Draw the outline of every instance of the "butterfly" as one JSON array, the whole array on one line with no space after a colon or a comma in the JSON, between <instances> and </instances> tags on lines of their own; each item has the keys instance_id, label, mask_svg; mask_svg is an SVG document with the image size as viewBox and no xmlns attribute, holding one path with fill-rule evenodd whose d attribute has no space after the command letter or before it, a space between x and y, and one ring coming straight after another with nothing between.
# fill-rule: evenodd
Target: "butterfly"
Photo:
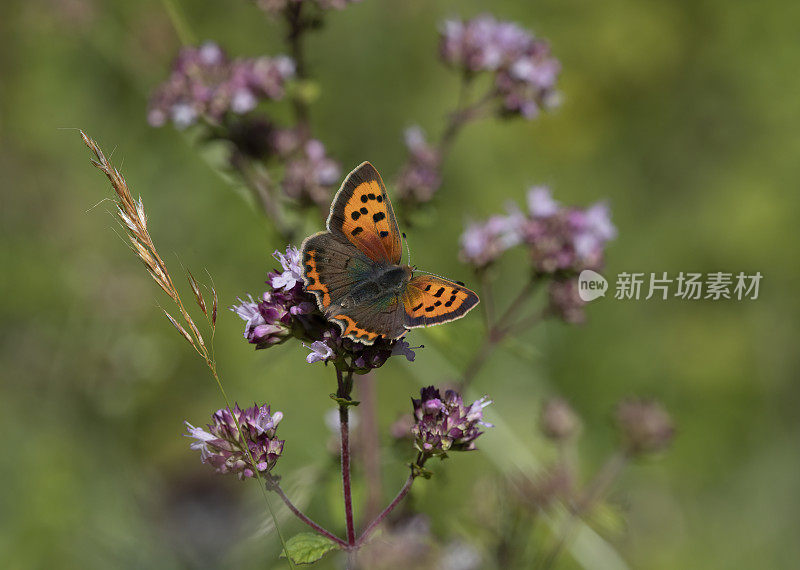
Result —
<instances>
[{"instance_id":1,"label":"butterfly","mask_svg":"<svg viewBox=\"0 0 800 570\"><path fill-rule=\"evenodd\" d=\"M363 162L347 176L333 200L326 225L327 230L306 238L301 246L305 289L314 294L320 310L340 327L344 336L369 346L378 338L399 339L410 329L444 323L460 318L479 303L478 295L461 284L430 274L414 275L414 268L401 264L402 251L401 234L383 182L377 170L368 162Z\"/></svg>"}]
</instances>

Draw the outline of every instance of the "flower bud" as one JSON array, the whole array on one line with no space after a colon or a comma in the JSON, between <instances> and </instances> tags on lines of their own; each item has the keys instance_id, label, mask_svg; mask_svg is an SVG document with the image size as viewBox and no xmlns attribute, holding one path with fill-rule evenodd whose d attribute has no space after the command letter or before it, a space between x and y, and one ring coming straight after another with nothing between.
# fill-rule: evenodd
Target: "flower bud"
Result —
<instances>
[{"instance_id":1,"label":"flower bud","mask_svg":"<svg viewBox=\"0 0 800 570\"><path fill-rule=\"evenodd\" d=\"M512 480L513 489L523 505L534 511L547 510L560 500L568 500L573 489L574 483L574 475L565 465L558 463L532 477L526 476L520 476Z\"/></svg>"},{"instance_id":2,"label":"flower bud","mask_svg":"<svg viewBox=\"0 0 800 570\"><path fill-rule=\"evenodd\" d=\"M571 439L579 434L581 427L581 421L566 401L561 398L552 398L545 403L540 419L540 428L542 432L547 438L559 443Z\"/></svg>"},{"instance_id":3,"label":"flower bud","mask_svg":"<svg viewBox=\"0 0 800 570\"><path fill-rule=\"evenodd\" d=\"M671 417L658 402L638 399L623 400L618 404L616 412L616 420L629 455L636 455L661 451L669 445L674 435L674 427Z\"/></svg>"}]
</instances>

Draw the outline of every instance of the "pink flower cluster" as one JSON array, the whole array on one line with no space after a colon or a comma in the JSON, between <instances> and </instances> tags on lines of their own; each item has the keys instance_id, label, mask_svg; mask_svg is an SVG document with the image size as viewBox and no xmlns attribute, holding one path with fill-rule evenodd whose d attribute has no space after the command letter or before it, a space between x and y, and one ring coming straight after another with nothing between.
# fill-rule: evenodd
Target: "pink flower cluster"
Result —
<instances>
[{"instance_id":1,"label":"pink flower cluster","mask_svg":"<svg viewBox=\"0 0 800 570\"><path fill-rule=\"evenodd\" d=\"M471 222L461 236L461 260L471 264L477 270L483 270L501 257L505 251L520 244L528 249L533 275L552 278L548 285L549 313L569 323L581 323L585 320L584 308L585 302L579 298L575 275L586 269L599 270L603 264L606 243L616 237L616 229L610 219L610 212L606 203L600 201L586 209L564 206L554 200L548 187L533 187L527 193L527 212L523 212L516 204L510 204L506 215L496 215L483 222Z\"/></svg>"},{"instance_id":2,"label":"pink flower cluster","mask_svg":"<svg viewBox=\"0 0 800 570\"><path fill-rule=\"evenodd\" d=\"M191 449L200 451L202 462L212 465L218 473L235 473L241 479L254 477L256 472L265 474L270 472L283 452L284 440L277 439L276 432L277 426L283 417L282 411L271 413L270 406L266 405L242 409L236 404L232 410L224 408L217 411L212 418L212 423L207 425L207 430L185 422L188 432L187 436L196 440L190 445Z\"/></svg>"},{"instance_id":3,"label":"pink flower cluster","mask_svg":"<svg viewBox=\"0 0 800 570\"><path fill-rule=\"evenodd\" d=\"M171 121L177 128L185 128L202 119L215 124L219 123L227 113L243 114L253 110L261 100L279 100L285 95L285 82L294 76L295 66L291 58L284 56L230 59L216 43L208 42L197 48L190 47L182 49L174 63L171 75L151 96L148 112L148 122L153 126L160 127Z\"/></svg>"},{"instance_id":4,"label":"pink flower cluster","mask_svg":"<svg viewBox=\"0 0 800 570\"><path fill-rule=\"evenodd\" d=\"M527 193L527 212L523 212L514 204L509 204L507 214L493 216L484 222L471 222L461 236L461 259L481 269L495 261L507 250L517 245L524 244L529 248L534 271L543 274L570 271L580 271L587 268L599 268L602 264L605 244L616 236L616 229L610 219L610 211L603 201L584 209L563 206L553 199L550 190L545 187L533 187Z\"/></svg>"},{"instance_id":5,"label":"pink flower cluster","mask_svg":"<svg viewBox=\"0 0 800 570\"><path fill-rule=\"evenodd\" d=\"M424 132L418 125L407 128L404 134L404 140L408 153L408 158L399 175L396 182L396 192L402 199L412 201L416 203L424 203L430 201L441 185L441 153L428 141Z\"/></svg>"},{"instance_id":6,"label":"pink flower cluster","mask_svg":"<svg viewBox=\"0 0 800 570\"><path fill-rule=\"evenodd\" d=\"M558 98L555 86L561 67L559 62L551 55L548 43L534 37L529 31L512 22L499 21L488 15L481 15L470 20L446 20L441 33L440 54L445 62L470 74L485 72L494 73L494 87L503 104L502 111L507 114L515 114L531 119L537 116L541 108L547 108L556 104Z\"/></svg>"}]
</instances>

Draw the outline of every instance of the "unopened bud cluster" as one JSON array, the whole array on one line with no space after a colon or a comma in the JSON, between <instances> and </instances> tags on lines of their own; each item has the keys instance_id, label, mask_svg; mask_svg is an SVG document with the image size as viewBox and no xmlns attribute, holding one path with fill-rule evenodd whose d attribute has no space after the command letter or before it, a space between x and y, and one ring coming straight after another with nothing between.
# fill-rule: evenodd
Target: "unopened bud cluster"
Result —
<instances>
[{"instance_id":1,"label":"unopened bud cluster","mask_svg":"<svg viewBox=\"0 0 800 570\"><path fill-rule=\"evenodd\" d=\"M669 414L658 402L640 399L629 399L623 401L617 406L616 419L627 453L631 455L638 455L662 451L671 443L675 431L673 422Z\"/></svg>"}]
</instances>

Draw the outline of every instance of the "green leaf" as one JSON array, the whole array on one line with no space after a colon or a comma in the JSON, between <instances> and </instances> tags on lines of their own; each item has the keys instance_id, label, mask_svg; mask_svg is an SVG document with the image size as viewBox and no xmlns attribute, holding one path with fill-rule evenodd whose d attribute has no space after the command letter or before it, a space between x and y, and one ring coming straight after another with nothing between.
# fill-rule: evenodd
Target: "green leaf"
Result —
<instances>
[{"instance_id":1,"label":"green leaf","mask_svg":"<svg viewBox=\"0 0 800 570\"><path fill-rule=\"evenodd\" d=\"M420 476L426 479L431 479L433 472L425 468L420 466L413 462L410 466L412 470L413 477L418 477ZM447 455L443 454L443 459L445 455Z\"/></svg>"},{"instance_id":2,"label":"green leaf","mask_svg":"<svg viewBox=\"0 0 800 570\"><path fill-rule=\"evenodd\" d=\"M338 548L338 545L320 534L308 532L296 535L287 540L285 544L285 549L280 557L286 557L288 552L289 557L294 564L304 565L311 564L319 560L327 553Z\"/></svg>"},{"instance_id":3,"label":"green leaf","mask_svg":"<svg viewBox=\"0 0 800 570\"><path fill-rule=\"evenodd\" d=\"M607 502L601 502L592 508L587 518L587 522L598 530L599 532L616 537L621 537L624 533L626 526L626 519L620 508Z\"/></svg>"},{"instance_id":4,"label":"green leaf","mask_svg":"<svg viewBox=\"0 0 800 570\"><path fill-rule=\"evenodd\" d=\"M321 90L319 83L311 80L295 80L286 86L291 97L302 101L308 104L315 102L319 98Z\"/></svg>"},{"instance_id":5,"label":"green leaf","mask_svg":"<svg viewBox=\"0 0 800 570\"><path fill-rule=\"evenodd\" d=\"M340 405L343 405L348 407L353 406L358 406L360 403L360 401L357 401L339 397L335 393L331 393L330 398L335 401Z\"/></svg>"}]
</instances>

